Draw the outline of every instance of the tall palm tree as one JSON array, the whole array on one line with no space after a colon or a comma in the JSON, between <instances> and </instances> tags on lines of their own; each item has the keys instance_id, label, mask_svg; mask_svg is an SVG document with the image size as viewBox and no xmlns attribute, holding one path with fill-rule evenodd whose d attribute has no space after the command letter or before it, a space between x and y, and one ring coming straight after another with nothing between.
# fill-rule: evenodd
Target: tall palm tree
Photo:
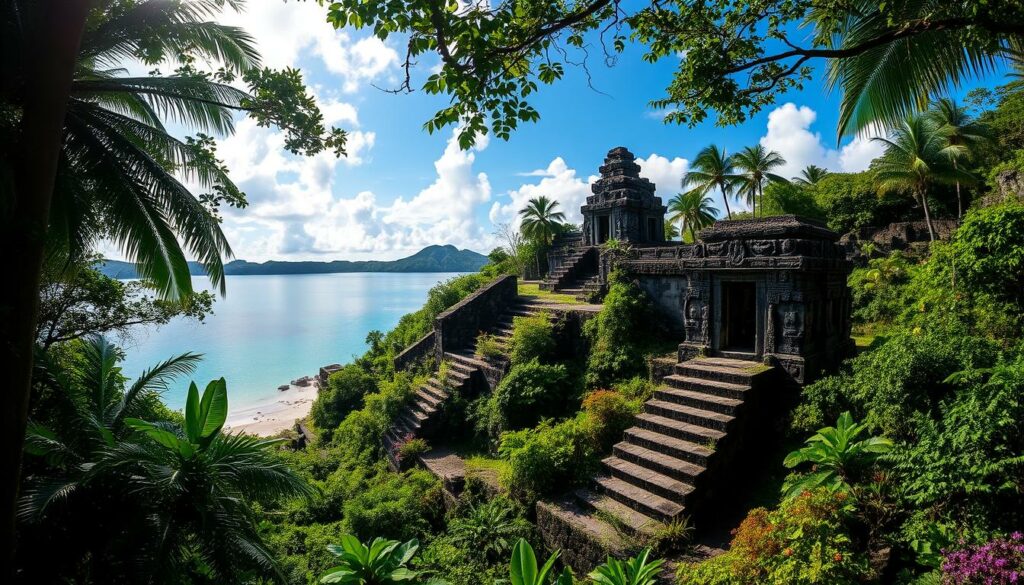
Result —
<instances>
[{"instance_id":1,"label":"tall palm tree","mask_svg":"<svg viewBox=\"0 0 1024 585\"><path fill-rule=\"evenodd\" d=\"M688 230L692 241L696 240L697 231L714 223L719 210L713 206L711 197L706 195L699 188L685 193L678 194L669 201L668 210L671 220L679 222L679 230L681 234Z\"/></svg>"},{"instance_id":2,"label":"tall palm tree","mask_svg":"<svg viewBox=\"0 0 1024 585\"><path fill-rule=\"evenodd\" d=\"M811 186L816 184L830 172L826 169L813 165L809 165L801 171L801 175L797 177L793 177L792 182L802 186Z\"/></svg>"},{"instance_id":3,"label":"tall palm tree","mask_svg":"<svg viewBox=\"0 0 1024 585\"><path fill-rule=\"evenodd\" d=\"M521 231L526 237L542 243L549 246L565 219L565 214L557 210L559 203L543 195L536 198L529 199L528 203L519 213L522 218L520 226Z\"/></svg>"},{"instance_id":4,"label":"tall palm tree","mask_svg":"<svg viewBox=\"0 0 1024 585\"><path fill-rule=\"evenodd\" d=\"M967 108L960 106L953 100L949 98L938 99L929 113L933 118L943 136L948 147L953 147L946 150L950 157L954 170L958 170L961 162L969 162L978 148L990 141L990 135L987 128L969 115ZM955 183L958 207L958 219L963 216L963 206L961 192L961 182L957 179Z\"/></svg>"},{"instance_id":5,"label":"tall palm tree","mask_svg":"<svg viewBox=\"0 0 1024 585\"><path fill-rule=\"evenodd\" d=\"M750 147L746 147L733 156L734 166L738 172L736 182L740 193L744 195L750 205L755 217L759 205L762 201L764 185L770 181L785 183L786 179L772 172L779 167L786 164L785 160L778 152L766 150L763 145L758 144Z\"/></svg>"},{"instance_id":6,"label":"tall palm tree","mask_svg":"<svg viewBox=\"0 0 1024 585\"><path fill-rule=\"evenodd\" d=\"M735 178L733 174L733 157L728 156L725 151L712 144L701 150L695 158L682 182L682 188L689 190L699 190L705 194L716 188L720 191L727 214L727 218L732 220L729 205L729 198L733 196L733 185Z\"/></svg>"},{"instance_id":7,"label":"tall palm tree","mask_svg":"<svg viewBox=\"0 0 1024 585\"><path fill-rule=\"evenodd\" d=\"M1007 27L1005 31L967 27L938 28L921 34L904 34L916 24L933 22L944 17L954 21L959 17L969 20L978 5L968 2L951 3L938 0L887 2L883 4L867 0L856 0L851 7L849 18L837 20L832 6L825 4L812 10L807 19L818 28L818 38L827 49L848 50L854 54L828 60L827 81L830 88L841 88L838 136L851 135L872 126L891 127L899 125L905 117L922 108L934 98L962 85L966 81L989 74L1024 48L1024 37Z\"/></svg>"},{"instance_id":8,"label":"tall palm tree","mask_svg":"<svg viewBox=\"0 0 1024 585\"><path fill-rule=\"evenodd\" d=\"M918 114L910 117L892 130L889 137L877 137L872 139L884 143L887 149L875 162L875 181L880 192L907 192L922 206L931 241L936 240L928 201L928 190L933 183L944 183L951 184L957 181L968 183L975 181L970 174L954 168L952 162L964 147L949 145L931 116Z\"/></svg>"},{"instance_id":9,"label":"tall palm tree","mask_svg":"<svg viewBox=\"0 0 1024 585\"><path fill-rule=\"evenodd\" d=\"M81 362L67 368L44 360L38 377L54 394L60 425L31 424L26 444L28 452L42 458L47 464L30 476L18 510L26 545L60 543L69 566L26 567L28 571L48 573L42 581L77 580L62 571L86 572L92 582L181 582L190 558L199 558L222 579L243 568L265 571L277 567L257 535L254 515L248 503L310 494L310 488L269 450L279 442L221 432L227 411L227 393L223 378L210 384L201 399L194 383L190 386L183 424L145 422L133 417L153 415L154 403L176 378L191 373L201 356L185 353L155 366L127 387L123 386L116 348L100 336L84 342Z\"/></svg>"}]
</instances>

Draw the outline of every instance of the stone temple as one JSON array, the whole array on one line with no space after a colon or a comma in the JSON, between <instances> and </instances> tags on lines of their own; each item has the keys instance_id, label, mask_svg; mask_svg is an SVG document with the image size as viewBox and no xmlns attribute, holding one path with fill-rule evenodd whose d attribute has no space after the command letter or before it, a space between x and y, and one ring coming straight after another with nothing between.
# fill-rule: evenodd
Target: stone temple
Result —
<instances>
[{"instance_id":1,"label":"stone temple","mask_svg":"<svg viewBox=\"0 0 1024 585\"><path fill-rule=\"evenodd\" d=\"M592 185L593 195L587 197L587 202L581 209L583 217L583 242L587 245L599 245L611 239L632 243L660 243L664 241L664 219L666 208L655 194L655 186L650 180L639 177L640 167L635 161L635 156L622 146L611 150L600 168L601 178Z\"/></svg>"},{"instance_id":2,"label":"stone temple","mask_svg":"<svg viewBox=\"0 0 1024 585\"><path fill-rule=\"evenodd\" d=\"M756 361L781 366L797 384L807 383L838 366L852 351L850 312L851 302L846 282L852 266L838 242L839 236L820 222L791 215L746 220L720 221L702 231L694 244L665 241L663 229L666 209L649 180L641 178L634 156L623 146L610 150L583 209L583 236L564 240L562 246L552 252L553 277L547 289L576 291L580 283L604 283L613 261L601 252L601 244L612 238L630 244L627 253L613 262L637 280L680 338L679 361L698 356L719 357Z\"/></svg>"}]
</instances>

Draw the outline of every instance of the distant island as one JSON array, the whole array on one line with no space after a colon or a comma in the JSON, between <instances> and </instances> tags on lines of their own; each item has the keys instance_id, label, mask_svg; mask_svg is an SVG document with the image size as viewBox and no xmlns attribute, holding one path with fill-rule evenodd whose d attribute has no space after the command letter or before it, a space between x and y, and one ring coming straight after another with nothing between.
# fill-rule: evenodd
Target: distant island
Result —
<instances>
[{"instance_id":1,"label":"distant island","mask_svg":"<svg viewBox=\"0 0 1024 585\"><path fill-rule=\"evenodd\" d=\"M235 260L225 264L225 275L270 275L375 272L409 273L414 272L477 272L488 260L486 256L470 250L461 250L451 245L431 245L411 256L391 261L353 261L339 260L326 262L314 261L271 261L256 263L243 260ZM138 274L133 263L108 259L101 262L98 268L103 274L113 278L126 279L137 278ZM203 268L198 262L189 262L191 275L201 276L206 274Z\"/></svg>"}]
</instances>

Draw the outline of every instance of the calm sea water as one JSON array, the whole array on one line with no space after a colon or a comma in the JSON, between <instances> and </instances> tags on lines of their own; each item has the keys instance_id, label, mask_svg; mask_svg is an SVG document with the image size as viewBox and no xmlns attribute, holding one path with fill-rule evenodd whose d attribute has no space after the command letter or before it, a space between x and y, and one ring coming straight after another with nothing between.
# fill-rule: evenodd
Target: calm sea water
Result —
<instances>
[{"instance_id":1,"label":"calm sea water","mask_svg":"<svg viewBox=\"0 0 1024 585\"><path fill-rule=\"evenodd\" d=\"M278 386L305 375L315 374L320 366L332 363L345 363L366 350L365 335L373 329L386 331L396 325L401 316L420 308L433 285L458 275L451 273L350 273L314 275L228 276L227 296L216 301L213 314L202 323L189 320L176 320L158 329L136 329L129 338L120 340L127 354L122 371L132 380L147 368L174 355L189 351L205 354L193 377L201 389L207 381L223 376L227 381L232 410L276 396ZM173 409L183 408L188 384L183 380L164 396L164 401ZM195 287L209 290L208 280L197 277L192 280Z\"/></svg>"}]
</instances>

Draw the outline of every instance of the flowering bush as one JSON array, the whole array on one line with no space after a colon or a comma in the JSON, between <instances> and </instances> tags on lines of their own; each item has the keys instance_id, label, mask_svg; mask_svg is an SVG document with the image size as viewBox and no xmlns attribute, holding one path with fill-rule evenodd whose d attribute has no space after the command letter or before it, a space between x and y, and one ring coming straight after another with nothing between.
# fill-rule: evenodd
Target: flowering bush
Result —
<instances>
[{"instance_id":1,"label":"flowering bush","mask_svg":"<svg viewBox=\"0 0 1024 585\"><path fill-rule=\"evenodd\" d=\"M772 510L761 508L754 509L734 532L730 551L702 563L680 565L678 573L680 585L744 584L749 583L796 584L826 583L833 584L854 583L863 579L870 571L865 556L854 551L845 524L850 511L849 498L844 492L835 493L819 488L802 494L782 503L778 509Z\"/></svg>"},{"instance_id":2,"label":"flowering bush","mask_svg":"<svg viewBox=\"0 0 1024 585\"><path fill-rule=\"evenodd\" d=\"M953 585L996 585L1024 583L1024 536L1019 532L1014 532L1009 539L997 539L978 545L970 545L955 551L943 551L944 557L942 565L943 583Z\"/></svg>"}]
</instances>

